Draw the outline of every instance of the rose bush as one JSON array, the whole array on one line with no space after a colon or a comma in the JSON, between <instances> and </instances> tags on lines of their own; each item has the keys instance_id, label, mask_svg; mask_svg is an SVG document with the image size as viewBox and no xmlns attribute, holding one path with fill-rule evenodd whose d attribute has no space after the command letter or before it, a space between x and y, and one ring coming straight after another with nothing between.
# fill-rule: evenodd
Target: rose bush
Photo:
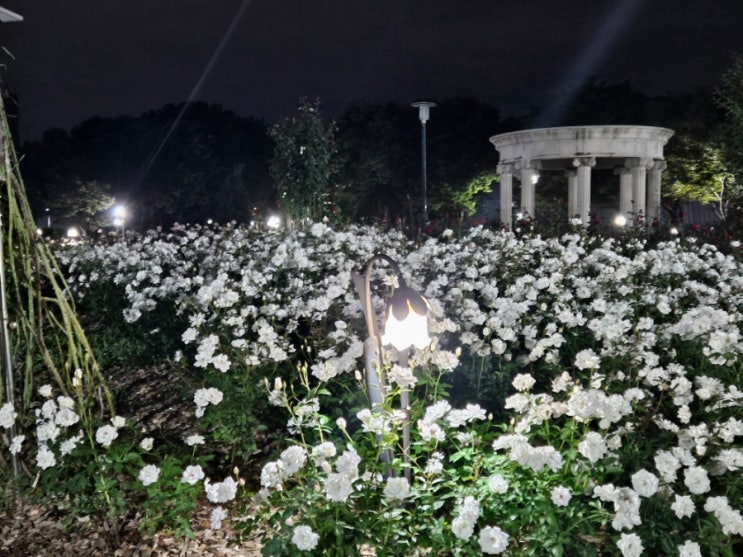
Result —
<instances>
[{"instance_id":1,"label":"rose bush","mask_svg":"<svg viewBox=\"0 0 743 557\"><path fill-rule=\"evenodd\" d=\"M120 291L127 301L121 317L134 326L165 307L185 323L179 359L193 390L197 418L193 433L233 448L232 455L248 455L260 425L284 412L284 441L256 479L263 503L255 518L237 527L246 534L261 526L265 555L348 554L370 546L379 555L441 554L576 555L736 555L742 536L740 469L743 464L741 406L743 271L739 258L687 239L653 244L644 239L610 240L575 233L553 239L476 229L415 242L396 232L356 226L334 230L318 222L304 229L274 232L230 226L218 228L184 227L166 235L153 233L125 244L68 248L59 254L87 308L94 306L98 291ZM369 409L359 379L364 332L360 306L350 275L376 252L384 252L401 264L408 283L431 301L432 347L399 361L386 360L388 388L382 408ZM215 506L231 500L239 491L230 474L221 483L198 479ZM152 490L165 477L143 462L131 479ZM170 474L189 487L196 476L185 460ZM375 274L375 306L380 309L386 276L383 270ZM410 408L399 408L400 390L411 389ZM411 429L409 458L404 457L402 431ZM212 520L218 526L228 513L219 505ZM203 457L205 444L188 448Z\"/></svg>"}]
</instances>

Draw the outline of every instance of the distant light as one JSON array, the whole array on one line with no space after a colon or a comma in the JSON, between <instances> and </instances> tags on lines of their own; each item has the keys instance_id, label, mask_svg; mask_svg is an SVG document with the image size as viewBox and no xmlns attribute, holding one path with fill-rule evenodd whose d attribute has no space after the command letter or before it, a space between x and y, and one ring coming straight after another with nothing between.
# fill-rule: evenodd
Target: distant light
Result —
<instances>
[{"instance_id":1,"label":"distant light","mask_svg":"<svg viewBox=\"0 0 743 557\"><path fill-rule=\"evenodd\" d=\"M207 220L207 224L209 225L213 224L214 220L210 218L208 219Z\"/></svg>"},{"instance_id":2,"label":"distant light","mask_svg":"<svg viewBox=\"0 0 743 557\"><path fill-rule=\"evenodd\" d=\"M66 234L68 238L78 238L81 236L80 229L77 227L69 227Z\"/></svg>"},{"instance_id":3,"label":"distant light","mask_svg":"<svg viewBox=\"0 0 743 557\"><path fill-rule=\"evenodd\" d=\"M113 208L112 213L115 219L117 219L123 221L126 219L127 215L127 210L125 206L121 205L118 205Z\"/></svg>"},{"instance_id":4,"label":"distant light","mask_svg":"<svg viewBox=\"0 0 743 557\"><path fill-rule=\"evenodd\" d=\"M37 235L42 236L43 236L44 232L42 228L37 228L36 231Z\"/></svg>"},{"instance_id":5,"label":"distant light","mask_svg":"<svg viewBox=\"0 0 743 557\"><path fill-rule=\"evenodd\" d=\"M123 218L114 218L113 223L114 226L117 227L121 227L124 225L124 221L125 222Z\"/></svg>"},{"instance_id":6,"label":"distant light","mask_svg":"<svg viewBox=\"0 0 743 557\"><path fill-rule=\"evenodd\" d=\"M536 185L539 180L539 176L540 177L538 173L534 173L531 177L531 181L532 185Z\"/></svg>"},{"instance_id":7,"label":"distant light","mask_svg":"<svg viewBox=\"0 0 743 557\"><path fill-rule=\"evenodd\" d=\"M268 217L266 221L266 226L269 228L273 229L277 229L281 227L281 220L280 216L273 214Z\"/></svg>"},{"instance_id":8,"label":"distant light","mask_svg":"<svg viewBox=\"0 0 743 557\"><path fill-rule=\"evenodd\" d=\"M678 229L675 227L671 227L669 231L671 235L678 235L679 233Z\"/></svg>"},{"instance_id":9,"label":"distant light","mask_svg":"<svg viewBox=\"0 0 743 557\"><path fill-rule=\"evenodd\" d=\"M614 222L615 226L623 227L627 224L627 220L625 216L621 214L620 214L615 217Z\"/></svg>"}]
</instances>

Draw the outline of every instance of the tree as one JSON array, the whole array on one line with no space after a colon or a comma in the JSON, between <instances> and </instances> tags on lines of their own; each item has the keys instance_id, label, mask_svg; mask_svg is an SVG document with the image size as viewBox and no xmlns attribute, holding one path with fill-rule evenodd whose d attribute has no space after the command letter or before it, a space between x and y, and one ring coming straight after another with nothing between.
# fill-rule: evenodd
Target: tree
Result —
<instances>
[{"instance_id":1,"label":"tree","mask_svg":"<svg viewBox=\"0 0 743 557\"><path fill-rule=\"evenodd\" d=\"M420 164L419 144L420 134L418 121L410 108L393 103L381 105L367 104L354 104L347 108L338 121L338 143L343 162L339 177L346 187L346 194L341 200L344 210L351 218L387 221L400 221L411 213L411 193L420 190L414 184L414 180L419 180Z\"/></svg>"},{"instance_id":2,"label":"tree","mask_svg":"<svg viewBox=\"0 0 743 557\"><path fill-rule=\"evenodd\" d=\"M296 116L282 118L270 128L269 135L275 142L273 157L270 162L270 173L275 182L280 206L292 218L298 220L308 219L317 220L335 213L332 203L334 180L337 170L337 150L335 142L336 124L326 120L320 112L320 100L310 102L301 98Z\"/></svg>"},{"instance_id":3,"label":"tree","mask_svg":"<svg viewBox=\"0 0 743 557\"><path fill-rule=\"evenodd\" d=\"M736 166L739 171L743 168L743 55L734 56L733 65L723 74L721 87L716 90L714 98L716 103L721 109L725 116L727 138L728 142L726 152Z\"/></svg>"},{"instance_id":4,"label":"tree","mask_svg":"<svg viewBox=\"0 0 743 557\"><path fill-rule=\"evenodd\" d=\"M209 218L222 222L233 220L248 222L253 206L264 204L270 189L267 162L271 152L271 140L267 137L265 122L256 119L240 117L216 104L193 102L167 105L137 117L123 116L112 118L92 117L69 131L53 130L46 133L41 141L25 145L22 167L35 214L59 202L60 195L82 199L84 192L72 193L85 184L110 184L110 195L127 204L133 216L132 226L143 229L158 226L168 227L174 222L201 222Z\"/></svg>"},{"instance_id":5,"label":"tree","mask_svg":"<svg viewBox=\"0 0 743 557\"><path fill-rule=\"evenodd\" d=\"M500 181L500 178L496 171L487 170L479 173L473 178L467 182L464 187L455 187L444 189L441 193L440 199L446 199L446 205L436 207L440 210L447 209L451 214L450 219L459 224L476 213L479 199L484 195L492 193L493 184Z\"/></svg>"},{"instance_id":6,"label":"tree","mask_svg":"<svg viewBox=\"0 0 743 557\"><path fill-rule=\"evenodd\" d=\"M722 153L736 176L727 183L729 191L730 203L728 218L733 217L739 227L743 227L743 55L735 55L732 66L722 76L722 85L715 93L714 101L724 114L724 140Z\"/></svg>"},{"instance_id":7,"label":"tree","mask_svg":"<svg viewBox=\"0 0 743 557\"><path fill-rule=\"evenodd\" d=\"M422 206L421 169L421 129L417 110L408 105L388 103L383 105L356 104L349 107L339 119L339 143L343 156L342 178L358 204L350 209L352 217L386 221L399 220L416 223ZM432 219L457 219L462 208L457 197L461 192L466 198L471 181L482 172L493 170L497 162L497 153L487 139L504 130L497 109L474 99L466 98L455 98L438 101L427 124L427 162L428 202Z\"/></svg>"},{"instance_id":8,"label":"tree","mask_svg":"<svg viewBox=\"0 0 743 557\"><path fill-rule=\"evenodd\" d=\"M698 202L704 204L711 204L721 221L726 220L731 186L735 180L735 176L725 163L722 146L712 141L684 134L677 137L676 146L668 158L667 185L663 192L672 199L687 202Z\"/></svg>"},{"instance_id":9,"label":"tree","mask_svg":"<svg viewBox=\"0 0 743 557\"><path fill-rule=\"evenodd\" d=\"M94 228L108 224L105 219L105 211L113 206L116 198L109 194L111 185L101 183L97 181L82 181L78 180L68 183L65 191L58 191L55 196L51 198L48 207L50 211L54 216L67 222L78 224L88 228Z\"/></svg>"}]
</instances>

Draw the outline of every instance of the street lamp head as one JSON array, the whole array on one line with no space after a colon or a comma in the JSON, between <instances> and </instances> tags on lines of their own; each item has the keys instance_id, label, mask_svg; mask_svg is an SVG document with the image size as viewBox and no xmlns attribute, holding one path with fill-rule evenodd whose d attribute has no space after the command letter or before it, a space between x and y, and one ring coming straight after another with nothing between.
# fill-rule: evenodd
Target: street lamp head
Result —
<instances>
[{"instance_id":1,"label":"street lamp head","mask_svg":"<svg viewBox=\"0 0 743 557\"><path fill-rule=\"evenodd\" d=\"M390 345L400 351L405 350L413 346L419 349L423 349L430 345L431 341L428 332L427 314L428 304L424 297L408 286L401 277L397 277L400 283L386 307L384 332L381 338L382 345Z\"/></svg>"},{"instance_id":2,"label":"street lamp head","mask_svg":"<svg viewBox=\"0 0 743 557\"><path fill-rule=\"evenodd\" d=\"M419 109L419 118L421 123L424 124L429 120L430 116L430 108L435 107L436 103L425 101L412 102L412 106Z\"/></svg>"},{"instance_id":3,"label":"street lamp head","mask_svg":"<svg viewBox=\"0 0 743 557\"><path fill-rule=\"evenodd\" d=\"M419 349L425 349L431 342L428 332L427 313L429 305L425 298L407 285L396 262L385 254L377 254L368 260L364 267L363 275L353 275L359 295L361 299L369 337L373 338L383 346L387 345L392 346L398 350L405 350L413 346ZM387 304L384 316L385 321L383 334L379 335L376 320L373 314L370 285L371 274L374 264L381 260L387 262L396 276L398 285Z\"/></svg>"}]
</instances>

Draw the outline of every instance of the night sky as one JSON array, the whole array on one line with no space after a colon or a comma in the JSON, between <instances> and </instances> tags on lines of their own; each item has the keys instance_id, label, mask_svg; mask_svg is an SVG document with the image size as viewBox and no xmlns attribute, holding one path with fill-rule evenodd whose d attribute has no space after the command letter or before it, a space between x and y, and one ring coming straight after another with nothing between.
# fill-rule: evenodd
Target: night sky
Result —
<instances>
[{"instance_id":1,"label":"night sky","mask_svg":"<svg viewBox=\"0 0 743 557\"><path fill-rule=\"evenodd\" d=\"M170 102L201 100L219 103L241 115L273 119L295 111L300 97L321 98L325 112L335 115L350 102L407 102L462 96L477 97L511 115L535 105L552 106L591 75L608 82L629 80L636 89L649 94L679 93L714 88L736 52L743 53L743 0L0 0L0 5L24 16L24 22L0 24L0 42L16 59L5 56L4 82L19 96L22 140L38 139L48 127L69 128L92 116L137 115Z\"/></svg>"}]
</instances>

